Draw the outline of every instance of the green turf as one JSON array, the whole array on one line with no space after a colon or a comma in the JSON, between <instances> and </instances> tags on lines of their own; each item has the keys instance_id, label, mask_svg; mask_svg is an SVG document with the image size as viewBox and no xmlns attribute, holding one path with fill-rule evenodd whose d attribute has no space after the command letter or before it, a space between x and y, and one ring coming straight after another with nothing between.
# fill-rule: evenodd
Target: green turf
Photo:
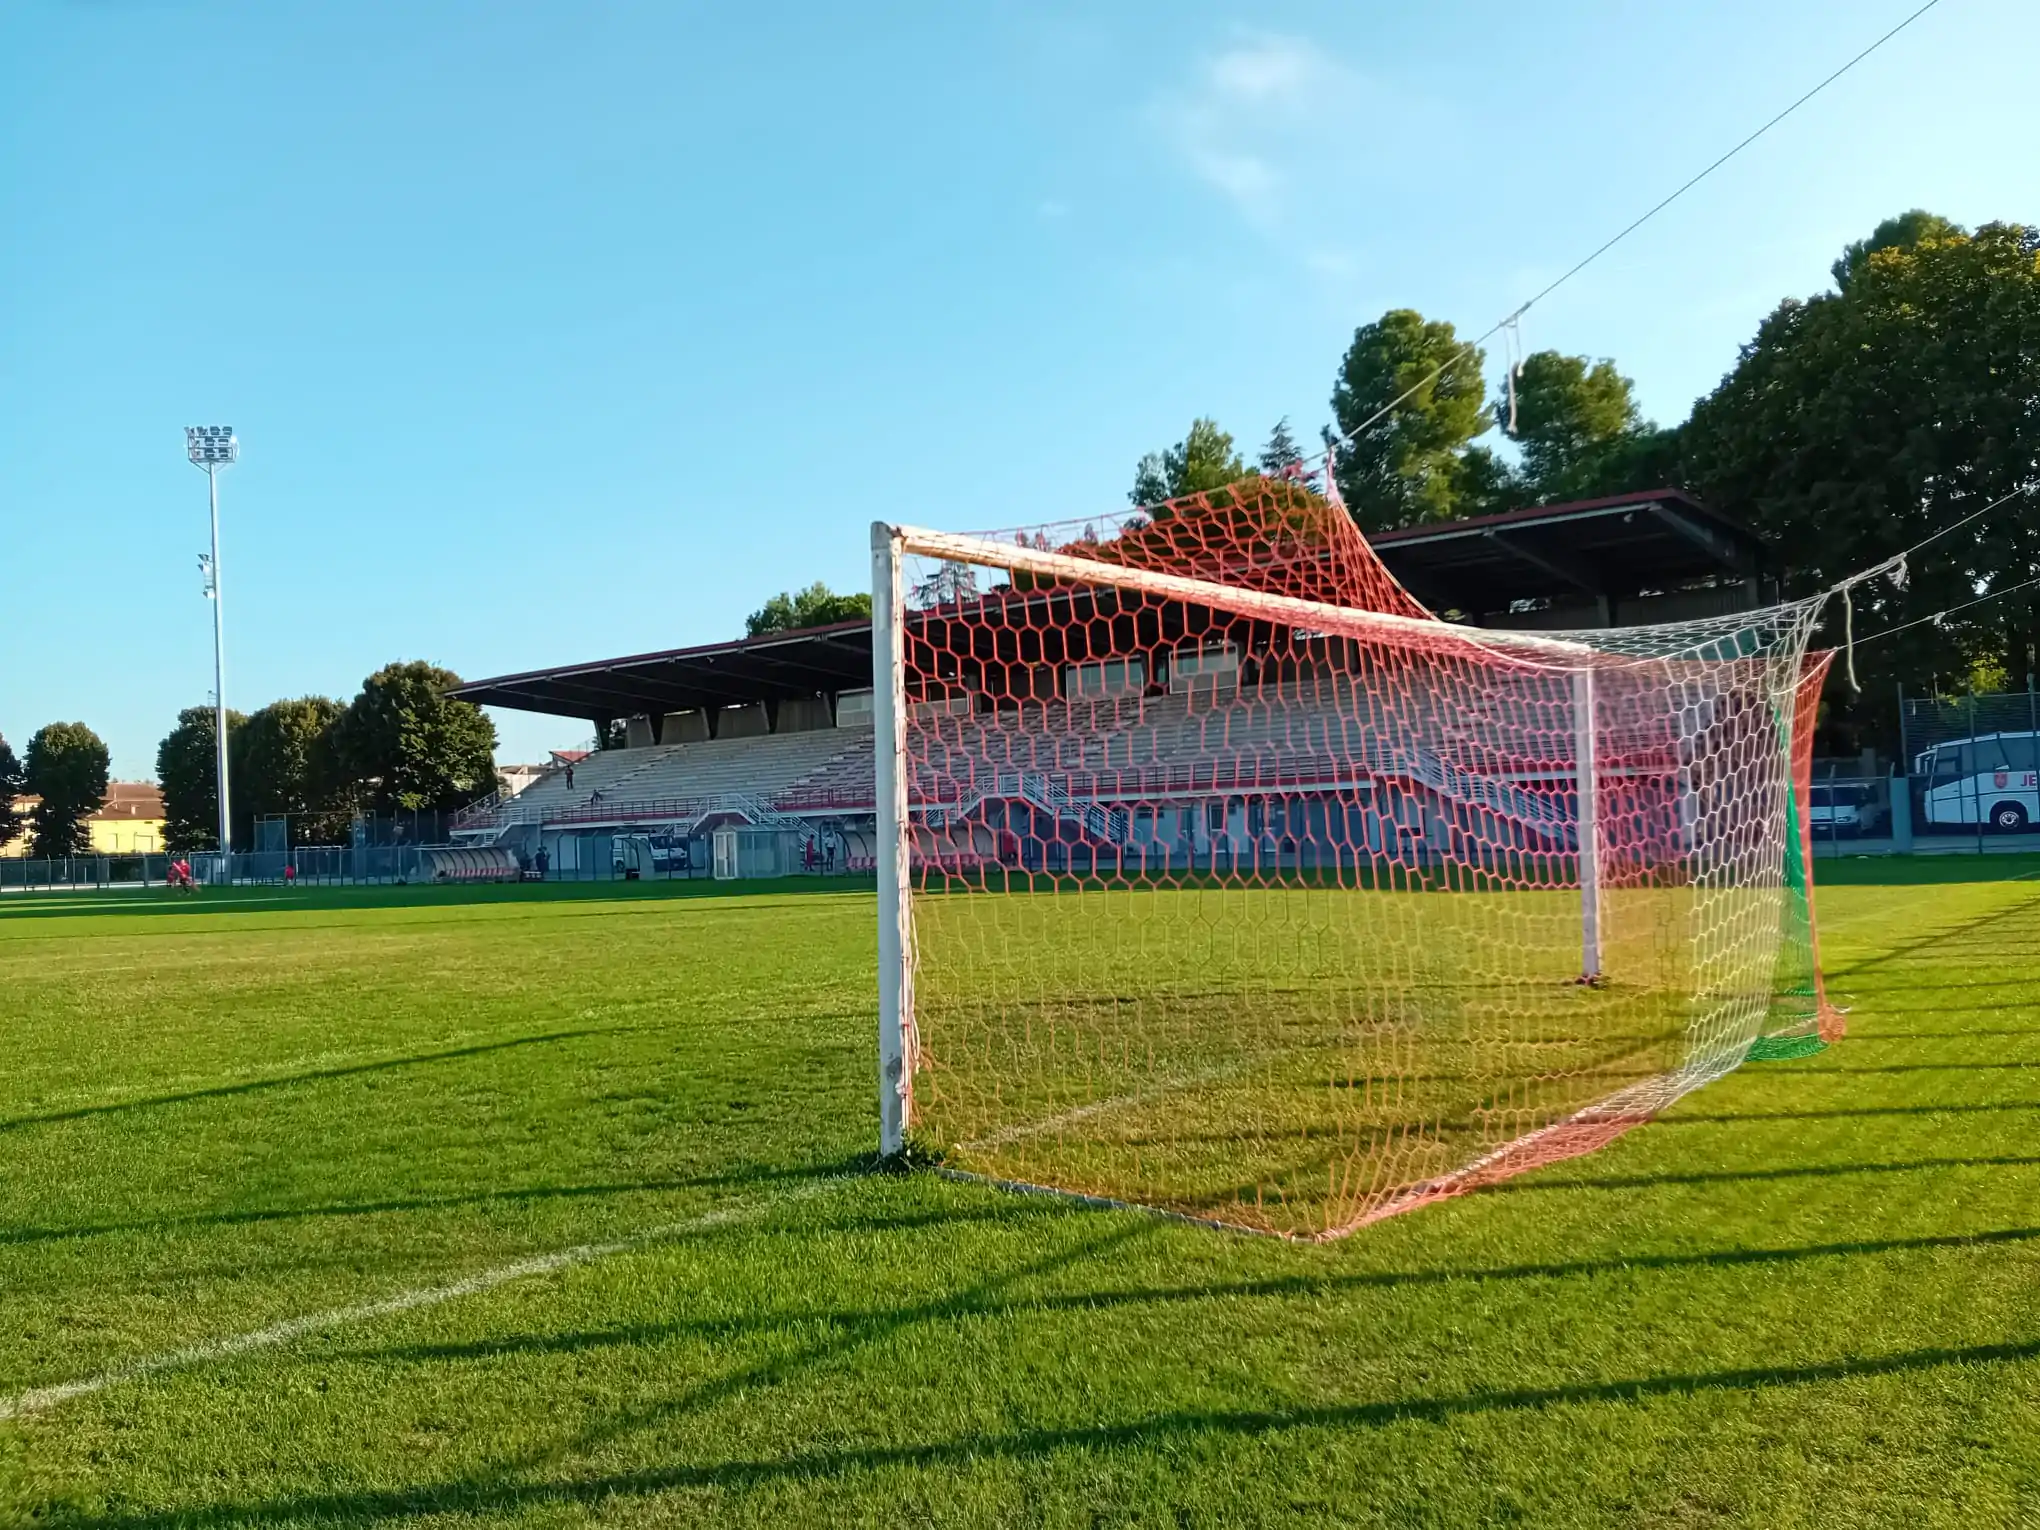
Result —
<instances>
[{"instance_id":1,"label":"green turf","mask_svg":"<svg viewBox=\"0 0 2040 1530\"><path fill-rule=\"evenodd\" d=\"M530 1255L680 1225L663 1240L433 1306L316 1329L276 1347L140 1377L0 1427L0 1514L110 1527L599 1521L618 1524L2035 1525L2040 1512L2040 867L1991 862L1821 863L1824 957L1852 1034L1817 1056L1744 1068L1601 1152L1314 1248L939 1180L856 1172L873 1136L872 908L867 894L670 896L657 889L273 894L172 904L134 892L0 901L0 1400L204 1341L453 1280Z\"/></svg>"}]
</instances>

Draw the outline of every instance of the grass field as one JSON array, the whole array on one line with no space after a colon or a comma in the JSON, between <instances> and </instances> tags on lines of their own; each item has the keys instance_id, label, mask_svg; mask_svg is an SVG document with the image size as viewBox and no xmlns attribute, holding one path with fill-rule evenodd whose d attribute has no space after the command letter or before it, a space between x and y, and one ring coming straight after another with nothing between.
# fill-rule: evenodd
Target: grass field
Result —
<instances>
[{"instance_id":1,"label":"grass field","mask_svg":"<svg viewBox=\"0 0 2040 1530\"><path fill-rule=\"evenodd\" d=\"M2040 865L2000 858L1822 866L1824 956L1851 1038L1813 1059L1748 1066L1601 1152L1311 1248L925 1177L862 1173L873 1134L872 906L868 894L668 895L657 889L263 894L179 904L119 893L0 901L0 1518L133 1529L350 1523L1383 1525L2036 1525L2040 1509Z\"/></svg>"}]
</instances>

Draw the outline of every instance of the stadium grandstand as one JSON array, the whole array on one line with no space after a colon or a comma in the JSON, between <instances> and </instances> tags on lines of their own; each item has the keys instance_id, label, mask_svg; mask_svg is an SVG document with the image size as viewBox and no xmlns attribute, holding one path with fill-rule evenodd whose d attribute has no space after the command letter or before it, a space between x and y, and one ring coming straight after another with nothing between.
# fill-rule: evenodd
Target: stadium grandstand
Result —
<instances>
[{"instance_id":1,"label":"stadium grandstand","mask_svg":"<svg viewBox=\"0 0 2040 1530\"><path fill-rule=\"evenodd\" d=\"M1099 659L1068 646L1066 621L1044 627L1029 696L993 696L972 685L983 656L961 655L952 693L914 698L921 715L943 717L941 757L924 761L910 791L944 857L965 864L1082 871L1103 855L1185 866L1228 864L1245 855L1277 863L1342 843L1357 857L1438 840L1469 810L1481 812L1527 852L1551 847L1559 781L1469 778L1419 740L1390 759L1375 752L1352 716L1318 704L1313 678L1267 658L1278 646L1251 622L1118 645L1141 656ZM582 719L616 747L557 754L539 774L464 811L453 825L458 843L501 852L521 866L563 876L765 876L870 872L875 852L871 625L861 621L475 680L451 692L474 703ZM1765 544L1746 528L1682 493L1662 490L1383 532L1371 541L1391 573L1431 609L1478 625L1559 630L1713 617L1756 608L1777 597L1778 572ZM947 640L941 602L926 601L908 616L909 639L939 651ZM1014 707L1040 708L1046 727L1011 728ZM1250 688L1258 706L1212 707ZM1055 726L1054 712L1082 713L1081 726Z\"/></svg>"}]
</instances>

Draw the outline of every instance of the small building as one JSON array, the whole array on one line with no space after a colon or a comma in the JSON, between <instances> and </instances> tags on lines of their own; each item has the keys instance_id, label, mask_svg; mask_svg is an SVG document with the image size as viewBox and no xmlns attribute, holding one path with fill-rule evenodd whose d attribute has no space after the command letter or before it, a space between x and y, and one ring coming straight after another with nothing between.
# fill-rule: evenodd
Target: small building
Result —
<instances>
[{"instance_id":1,"label":"small building","mask_svg":"<svg viewBox=\"0 0 2040 1530\"><path fill-rule=\"evenodd\" d=\"M85 820L90 837L88 853L112 855L160 852L164 847L165 813L161 788L154 782L110 782L103 804ZM29 855L30 828L29 819L42 800L33 795L16 798L12 807L21 824L21 832L0 849L0 855L19 858Z\"/></svg>"}]
</instances>

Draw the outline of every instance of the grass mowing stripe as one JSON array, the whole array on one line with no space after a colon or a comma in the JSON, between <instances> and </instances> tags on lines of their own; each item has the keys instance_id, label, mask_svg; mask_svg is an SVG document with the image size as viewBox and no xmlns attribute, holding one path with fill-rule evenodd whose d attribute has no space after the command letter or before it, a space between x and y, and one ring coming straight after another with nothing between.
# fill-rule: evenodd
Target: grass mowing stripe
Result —
<instances>
[{"instance_id":1,"label":"grass mowing stripe","mask_svg":"<svg viewBox=\"0 0 2040 1530\"><path fill-rule=\"evenodd\" d=\"M714 1210L607 1242L584 1244L503 1264L442 1285L415 1288L376 1301L323 1311L137 1360L92 1376L25 1391L0 1401L0 1423L27 1417L126 1382L235 1357L338 1327L352 1326L483 1293L508 1283L639 1250L659 1242L744 1221L843 1183L844 1176L833 1176L782 1192L768 1199Z\"/></svg>"},{"instance_id":2,"label":"grass mowing stripe","mask_svg":"<svg viewBox=\"0 0 2040 1530\"><path fill-rule=\"evenodd\" d=\"M1738 1072L1604 1151L1315 1249L1061 1207L927 1176L875 1177L795 1205L777 1194L847 1173L872 1147L872 897L555 896L551 888L300 895L289 908L85 897L0 926L0 1120L479 1045L473 1055L75 1117L0 1136L0 1398L307 1313L356 1322L0 1421L0 1524L114 1530L481 1519L520 1529L785 1526L1178 1523L1474 1530L1498 1524L1827 1530L2040 1524L2040 1252L2033 1131L2040 1118L2040 912L2032 866L1823 862L1823 938L1855 1008L1848 1040L1813 1059ZM351 1317L376 1298L768 1199L779 1210L384 1322ZM1136 1140L1237 1129L1181 1089L1090 1122ZM1512 1002L1474 967L1417 998L1461 1010ZM1094 1096L1209 1069L1237 1052L1189 1049ZM1033 1090L1032 1073L999 1081L1037 1107L979 1130L1078 1106L1074 1090ZM495 1044L617 1018L630 1024L555 1046ZM1043 928L1026 960L1064 962L1064 931ZM1227 1022L1209 997L1181 1000L1186 1023ZM1234 971L1215 948L1199 996ZM1565 1041L1556 1025L1508 1043ZM1255 1078L1272 1093L1300 1069Z\"/></svg>"}]
</instances>

